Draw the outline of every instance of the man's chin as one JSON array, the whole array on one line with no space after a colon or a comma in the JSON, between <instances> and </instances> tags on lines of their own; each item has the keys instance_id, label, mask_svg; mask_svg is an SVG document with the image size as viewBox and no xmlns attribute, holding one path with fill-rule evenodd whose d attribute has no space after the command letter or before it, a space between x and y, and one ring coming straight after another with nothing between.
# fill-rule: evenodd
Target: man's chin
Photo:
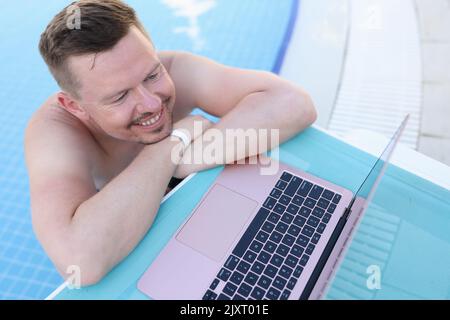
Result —
<instances>
[{"instance_id":1,"label":"man's chin","mask_svg":"<svg viewBox=\"0 0 450 320\"><path fill-rule=\"evenodd\" d=\"M151 135L155 135L151 138L147 138L147 139L143 137L139 142L141 144L146 145L150 145L155 144L163 140L169 136L172 130L171 131L172 127L170 124L170 126L162 128L162 130L158 133L154 133Z\"/></svg>"}]
</instances>

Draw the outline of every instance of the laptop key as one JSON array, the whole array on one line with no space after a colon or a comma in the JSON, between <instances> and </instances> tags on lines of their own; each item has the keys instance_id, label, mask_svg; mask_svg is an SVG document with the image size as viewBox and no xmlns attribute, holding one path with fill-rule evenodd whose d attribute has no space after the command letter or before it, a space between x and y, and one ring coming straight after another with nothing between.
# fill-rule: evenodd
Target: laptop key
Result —
<instances>
[{"instance_id":1,"label":"laptop key","mask_svg":"<svg viewBox=\"0 0 450 320\"><path fill-rule=\"evenodd\" d=\"M255 287L252 292L250 296L257 300L261 300L264 296L266 292L266 291L258 287Z\"/></svg>"},{"instance_id":2,"label":"laptop key","mask_svg":"<svg viewBox=\"0 0 450 320\"><path fill-rule=\"evenodd\" d=\"M270 240L274 242L275 243L279 243L281 240L283 236L282 234L276 231L275 231L271 234L270 239Z\"/></svg>"},{"instance_id":3,"label":"laptop key","mask_svg":"<svg viewBox=\"0 0 450 320\"><path fill-rule=\"evenodd\" d=\"M270 265L267 265L264 271L264 274L270 278L274 278L278 271L278 268L269 264Z\"/></svg>"},{"instance_id":4,"label":"laptop key","mask_svg":"<svg viewBox=\"0 0 450 320\"><path fill-rule=\"evenodd\" d=\"M264 275L262 275L258 282L258 285L265 289L269 289L268 288L270 285L272 281L271 279Z\"/></svg>"},{"instance_id":5,"label":"laptop key","mask_svg":"<svg viewBox=\"0 0 450 320\"><path fill-rule=\"evenodd\" d=\"M257 281L259 277L258 275L250 271L245 278L244 281L249 284L253 286Z\"/></svg>"},{"instance_id":6,"label":"laptop key","mask_svg":"<svg viewBox=\"0 0 450 320\"><path fill-rule=\"evenodd\" d=\"M305 199L305 198L298 195L295 195L293 199L292 198L292 203L298 206L301 206L303 203Z\"/></svg>"},{"instance_id":7,"label":"laptop key","mask_svg":"<svg viewBox=\"0 0 450 320\"><path fill-rule=\"evenodd\" d=\"M286 211L294 215L299 211L299 206L296 205L291 203L287 208L287 210Z\"/></svg>"},{"instance_id":8,"label":"laptop key","mask_svg":"<svg viewBox=\"0 0 450 320\"><path fill-rule=\"evenodd\" d=\"M297 282L297 279L293 277L291 277L287 283L286 287L288 287L286 288L292 290Z\"/></svg>"},{"instance_id":9,"label":"laptop key","mask_svg":"<svg viewBox=\"0 0 450 320\"><path fill-rule=\"evenodd\" d=\"M249 250L248 250L243 257L243 261L244 260L250 263L250 264L254 262L253 261L257 258L256 257L257 254Z\"/></svg>"},{"instance_id":10,"label":"laptop key","mask_svg":"<svg viewBox=\"0 0 450 320\"><path fill-rule=\"evenodd\" d=\"M267 232L261 231L257 233L256 240L261 241L259 242L265 243L265 241L269 238L269 234Z\"/></svg>"},{"instance_id":11,"label":"laptop key","mask_svg":"<svg viewBox=\"0 0 450 320\"><path fill-rule=\"evenodd\" d=\"M300 233L300 228L297 226L293 224L294 225L291 225L288 229L287 233L295 237Z\"/></svg>"},{"instance_id":12,"label":"laptop key","mask_svg":"<svg viewBox=\"0 0 450 320\"><path fill-rule=\"evenodd\" d=\"M281 276L285 278L285 279L289 279L289 278L293 272L293 269L285 265L284 265L280 268L279 275Z\"/></svg>"},{"instance_id":13,"label":"laptop key","mask_svg":"<svg viewBox=\"0 0 450 320\"><path fill-rule=\"evenodd\" d=\"M303 247L306 247L309 242L309 238L301 234L298 238L297 237L296 244L297 244Z\"/></svg>"},{"instance_id":14,"label":"laptop key","mask_svg":"<svg viewBox=\"0 0 450 320\"><path fill-rule=\"evenodd\" d=\"M285 212L286 208L286 206L279 203L277 203L274 207L273 211L281 215L282 214Z\"/></svg>"},{"instance_id":15,"label":"laptop key","mask_svg":"<svg viewBox=\"0 0 450 320\"><path fill-rule=\"evenodd\" d=\"M334 204L338 204L341 199L341 195L339 194L335 194L332 201Z\"/></svg>"},{"instance_id":16,"label":"laptop key","mask_svg":"<svg viewBox=\"0 0 450 320\"><path fill-rule=\"evenodd\" d=\"M312 215L313 215L319 218L322 218L325 212L325 210L321 208L317 207L316 206L313 210Z\"/></svg>"},{"instance_id":17,"label":"laptop key","mask_svg":"<svg viewBox=\"0 0 450 320\"><path fill-rule=\"evenodd\" d=\"M211 284L209 288L212 290L214 290L216 288L220 281L219 279L214 279L214 280Z\"/></svg>"},{"instance_id":18,"label":"laptop key","mask_svg":"<svg viewBox=\"0 0 450 320\"><path fill-rule=\"evenodd\" d=\"M279 204L280 203L286 206L289 205L290 201L291 203L291 198L283 194L280 198L279 200Z\"/></svg>"},{"instance_id":19,"label":"laptop key","mask_svg":"<svg viewBox=\"0 0 450 320\"><path fill-rule=\"evenodd\" d=\"M252 289L252 287L244 282L244 283L241 284L237 292L244 297L248 297Z\"/></svg>"},{"instance_id":20,"label":"laptop key","mask_svg":"<svg viewBox=\"0 0 450 320\"><path fill-rule=\"evenodd\" d=\"M250 246L249 249L250 249L255 252L258 253L260 252L263 246L264 245L260 242L256 240L254 240Z\"/></svg>"},{"instance_id":21,"label":"laptop key","mask_svg":"<svg viewBox=\"0 0 450 320\"><path fill-rule=\"evenodd\" d=\"M311 243L309 244L308 245L305 251L306 254L311 255L315 247L315 245Z\"/></svg>"},{"instance_id":22,"label":"laptop key","mask_svg":"<svg viewBox=\"0 0 450 320\"><path fill-rule=\"evenodd\" d=\"M317 244L319 240L321 235L319 233L315 233L311 239L311 241L313 244Z\"/></svg>"},{"instance_id":23,"label":"laptop key","mask_svg":"<svg viewBox=\"0 0 450 320\"><path fill-rule=\"evenodd\" d=\"M294 269L297 264L299 260L298 258L290 254L291 255L288 255L285 261L285 264L290 267Z\"/></svg>"},{"instance_id":24,"label":"laptop key","mask_svg":"<svg viewBox=\"0 0 450 320\"><path fill-rule=\"evenodd\" d=\"M271 196L276 199L280 199L278 198L282 195L282 191L276 188L273 188L270 194L270 196Z\"/></svg>"},{"instance_id":25,"label":"laptop key","mask_svg":"<svg viewBox=\"0 0 450 320\"><path fill-rule=\"evenodd\" d=\"M236 269L237 270L244 274L246 274L250 268L251 266L250 264L244 261L241 261L238 265Z\"/></svg>"},{"instance_id":26,"label":"laptop key","mask_svg":"<svg viewBox=\"0 0 450 320\"><path fill-rule=\"evenodd\" d=\"M223 290L223 293L230 297L233 296L237 289L237 286L229 282L229 283L226 284Z\"/></svg>"},{"instance_id":27,"label":"laptop key","mask_svg":"<svg viewBox=\"0 0 450 320\"><path fill-rule=\"evenodd\" d=\"M292 220L293 222L294 216L286 212L287 213L284 213L281 219L284 222L288 224L291 224Z\"/></svg>"},{"instance_id":28,"label":"laptop key","mask_svg":"<svg viewBox=\"0 0 450 320\"><path fill-rule=\"evenodd\" d=\"M267 298L271 300L277 300L281 293L279 290L273 287L272 287L267 291L266 296Z\"/></svg>"},{"instance_id":29,"label":"laptop key","mask_svg":"<svg viewBox=\"0 0 450 320\"><path fill-rule=\"evenodd\" d=\"M269 240L266 244L265 243L264 250L265 250L270 253L273 253L275 250L277 246L275 243Z\"/></svg>"},{"instance_id":30,"label":"laptop key","mask_svg":"<svg viewBox=\"0 0 450 320\"><path fill-rule=\"evenodd\" d=\"M242 300L240 301L245 300L246 300L245 297L242 296L238 294L236 294L233 298L232 300Z\"/></svg>"},{"instance_id":31,"label":"laptop key","mask_svg":"<svg viewBox=\"0 0 450 320\"><path fill-rule=\"evenodd\" d=\"M327 213L326 213L322 219L322 220L324 223L328 223L331 217L331 214Z\"/></svg>"},{"instance_id":32,"label":"laptop key","mask_svg":"<svg viewBox=\"0 0 450 320\"><path fill-rule=\"evenodd\" d=\"M264 207L268 209L272 210L277 202L276 199L273 198L269 196L265 201L263 204L263 208Z\"/></svg>"},{"instance_id":33,"label":"laptop key","mask_svg":"<svg viewBox=\"0 0 450 320\"><path fill-rule=\"evenodd\" d=\"M275 228L275 230L283 234L287 231L288 227L289 227L288 224L284 223L285 222L280 221Z\"/></svg>"},{"instance_id":34,"label":"laptop key","mask_svg":"<svg viewBox=\"0 0 450 320\"><path fill-rule=\"evenodd\" d=\"M327 189L323 191L322 196L324 198L327 200L331 201L332 200L334 196L334 192L331 191Z\"/></svg>"},{"instance_id":35,"label":"laptop key","mask_svg":"<svg viewBox=\"0 0 450 320\"><path fill-rule=\"evenodd\" d=\"M289 182L293 176L293 175L289 173L284 171L281 176L280 179L286 182Z\"/></svg>"},{"instance_id":36,"label":"laptop key","mask_svg":"<svg viewBox=\"0 0 450 320\"><path fill-rule=\"evenodd\" d=\"M271 233L273 230L275 226L273 223L267 221L263 224L262 229L262 230L267 231L265 232Z\"/></svg>"},{"instance_id":37,"label":"laptop key","mask_svg":"<svg viewBox=\"0 0 450 320\"><path fill-rule=\"evenodd\" d=\"M309 259L309 256L305 254L300 258L299 264L302 266L305 266Z\"/></svg>"},{"instance_id":38,"label":"laptop key","mask_svg":"<svg viewBox=\"0 0 450 320\"><path fill-rule=\"evenodd\" d=\"M237 285L241 285L240 284L245 276L241 273L237 271L234 271L230 278L230 282L231 282Z\"/></svg>"},{"instance_id":39,"label":"laptop key","mask_svg":"<svg viewBox=\"0 0 450 320\"><path fill-rule=\"evenodd\" d=\"M299 265L295 268L295 269L293 273L293 277L294 277L298 278L301 274L303 271L303 267Z\"/></svg>"},{"instance_id":40,"label":"laptop key","mask_svg":"<svg viewBox=\"0 0 450 320\"><path fill-rule=\"evenodd\" d=\"M259 230L261 226L269 215L270 211L264 208L260 208L260 209L252 221L234 249L232 253L238 257L242 257L245 252Z\"/></svg>"},{"instance_id":41,"label":"laptop key","mask_svg":"<svg viewBox=\"0 0 450 320\"><path fill-rule=\"evenodd\" d=\"M226 282L229 278L231 274L232 273L228 270L224 268L222 268L217 275L217 278Z\"/></svg>"},{"instance_id":42,"label":"laptop key","mask_svg":"<svg viewBox=\"0 0 450 320\"><path fill-rule=\"evenodd\" d=\"M257 258L257 260L264 264L266 264L269 260L271 256L270 254L264 251L260 252Z\"/></svg>"},{"instance_id":43,"label":"laptop key","mask_svg":"<svg viewBox=\"0 0 450 320\"><path fill-rule=\"evenodd\" d=\"M302 254L304 250L303 248L298 245L294 245L291 250L290 253L295 256L299 258Z\"/></svg>"},{"instance_id":44,"label":"laptop key","mask_svg":"<svg viewBox=\"0 0 450 320\"><path fill-rule=\"evenodd\" d=\"M331 213L335 213L334 212L336 208L336 204L332 203L331 203L328 208L327 211L327 212Z\"/></svg>"},{"instance_id":45,"label":"laptop key","mask_svg":"<svg viewBox=\"0 0 450 320\"><path fill-rule=\"evenodd\" d=\"M304 206L303 205L300 209L299 214L300 215L306 218L308 218L312 211L311 210L311 209Z\"/></svg>"},{"instance_id":46,"label":"laptop key","mask_svg":"<svg viewBox=\"0 0 450 320\"><path fill-rule=\"evenodd\" d=\"M306 223L306 218L302 217L297 215L294 219L293 222L296 226L301 227Z\"/></svg>"},{"instance_id":47,"label":"laptop key","mask_svg":"<svg viewBox=\"0 0 450 320\"><path fill-rule=\"evenodd\" d=\"M303 205L311 209L313 209L316 205L317 201L313 199L308 197L309 198L305 198L307 199L305 200Z\"/></svg>"},{"instance_id":48,"label":"laptop key","mask_svg":"<svg viewBox=\"0 0 450 320\"><path fill-rule=\"evenodd\" d=\"M274 254L271 260L270 259L270 263L277 267L280 267L283 262L284 258L277 254Z\"/></svg>"},{"instance_id":49,"label":"laptop key","mask_svg":"<svg viewBox=\"0 0 450 320\"><path fill-rule=\"evenodd\" d=\"M267 220L275 224L278 222L281 217L279 214L272 212L271 212Z\"/></svg>"},{"instance_id":50,"label":"laptop key","mask_svg":"<svg viewBox=\"0 0 450 320\"><path fill-rule=\"evenodd\" d=\"M314 185L314 186L309 194L310 197L316 200L319 199L320 195L321 195L324 188L321 187L317 185Z\"/></svg>"},{"instance_id":51,"label":"laptop key","mask_svg":"<svg viewBox=\"0 0 450 320\"><path fill-rule=\"evenodd\" d=\"M274 280L272 284L272 286L280 290L283 290L286 285L287 281L279 276L277 276Z\"/></svg>"},{"instance_id":52,"label":"laptop key","mask_svg":"<svg viewBox=\"0 0 450 320\"><path fill-rule=\"evenodd\" d=\"M320 223L317 228L316 231L321 234L322 234L325 229L326 225L327 224L321 223Z\"/></svg>"},{"instance_id":53,"label":"laptop key","mask_svg":"<svg viewBox=\"0 0 450 320\"><path fill-rule=\"evenodd\" d=\"M263 271L265 267L266 266L261 263L257 261L255 261L251 268L251 272L252 271L257 274L260 275Z\"/></svg>"},{"instance_id":54,"label":"laptop key","mask_svg":"<svg viewBox=\"0 0 450 320\"><path fill-rule=\"evenodd\" d=\"M310 237L312 236L315 230L311 226L307 225L305 225L302 230L302 234L307 236Z\"/></svg>"},{"instance_id":55,"label":"laptop key","mask_svg":"<svg viewBox=\"0 0 450 320\"><path fill-rule=\"evenodd\" d=\"M278 189L285 190L285 189L287 186L287 182L280 180L278 180L276 184L276 186Z\"/></svg>"},{"instance_id":56,"label":"laptop key","mask_svg":"<svg viewBox=\"0 0 450 320\"><path fill-rule=\"evenodd\" d=\"M277 253L284 257L288 254L289 250L289 249L290 248L285 245L284 244L280 244L277 249L276 252Z\"/></svg>"},{"instance_id":57,"label":"laptop key","mask_svg":"<svg viewBox=\"0 0 450 320\"><path fill-rule=\"evenodd\" d=\"M285 190L285 194L286 194L292 197L296 192L300 185L303 180L301 178L294 176L290 182Z\"/></svg>"},{"instance_id":58,"label":"laptop key","mask_svg":"<svg viewBox=\"0 0 450 320\"><path fill-rule=\"evenodd\" d=\"M313 185L311 182L304 180L303 182L297 191L297 195L298 194L301 196L306 197L311 189Z\"/></svg>"},{"instance_id":59,"label":"laptop key","mask_svg":"<svg viewBox=\"0 0 450 320\"><path fill-rule=\"evenodd\" d=\"M292 246L292 245L295 241L295 237L292 236L288 234L287 234L283 237L282 242L282 243L288 246L288 247Z\"/></svg>"},{"instance_id":60,"label":"laptop key","mask_svg":"<svg viewBox=\"0 0 450 320\"><path fill-rule=\"evenodd\" d=\"M230 297L226 296L226 295L221 293L218 297L217 300L230 300Z\"/></svg>"},{"instance_id":61,"label":"laptop key","mask_svg":"<svg viewBox=\"0 0 450 320\"><path fill-rule=\"evenodd\" d=\"M280 300L288 300L289 297L291 292L288 290L286 289L281 293Z\"/></svg>"},{"instance_id":62,"label":"laptop key","mask_svg":"<svg viewBox=\"0 0 450 320\"><path fill-rule=\"evenodd\" d=\"M328 209L327 208L330 203L331 202L323 198L320 198L317 203L318 207L320 207L324 209Z\"/></svg>"},{"instance_id":63,"label":"laptop key","mask_svg":"<svg viewBox=\"0 0 450 320\"><path fill-rule=\"evenodd\" d=\"M240 259L232 255L231 254L223 266L230 270L233 271L237 265Z\"/></svg>"},{"instance_id":64,"label":"laptop key","mask_svg":"<svg viewBox=\"0 0 450 320\"><path fill-rule=\"evenodd\" d=\"M308 220L307 223L310 226L314 228L317 227L320 221L321 220L316 217L311 215Z\"/></svg>"},{"instance_id":65,"label":"laptop key","mask_svg":"<svg viewBox=\"0 0 450 320\"><path fill-rule=\"evenodd\" d=\"M215 300L215 299L217 296L217 294L210 290L207 290L205 294L202 299L203 300Z\"/></svg>"}]
</instances>

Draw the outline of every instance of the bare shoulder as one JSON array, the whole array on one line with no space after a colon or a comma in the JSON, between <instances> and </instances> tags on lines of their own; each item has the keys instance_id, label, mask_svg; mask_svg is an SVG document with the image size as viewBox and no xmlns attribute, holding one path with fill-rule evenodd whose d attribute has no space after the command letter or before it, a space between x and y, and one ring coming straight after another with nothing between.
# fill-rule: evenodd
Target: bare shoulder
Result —
<instances>
[{"instance_id":1,"label":"bare shoulder","mask_svg":"<svg viewBox=\"0 0 450 320\"><path fill-rule=\"evenodd\" d=\"M25 133L25 149L27 164L31 164L39 162L43 158L48 158L50 164L57 164L59 158L64 158L67 153L72 157L76 155L78 161L82 160L86 161L89 157L89 150L93 147L94 142L87 129L74 117L59 107L54 96L52 96L37 110L28 123Z\"/></svg>"},{"instance_id":2,"label":"bare shoulder","mask_svg":"<svg viewBox=\"0 0 450 320\"><path fill-rule=\"evenodd\" d=\"M68 115L64 114L65 110L59 110L54 99L51 98L38 109L29 122L25 134L25 158L28 171L33 222L38 237L44 244L51 239L55 232L62 232L78 206L84 201L96 193L94 180L91 173L94 142L85 129Z\"/></svg>"},{"instance_id":3,"label":"bare shoulder","mask_svg":"<svg viewBox=\"0 0 450 320\"><path fill-rule=\"evenodd\" d=\"M186 116L197 106L191 93L190 83L192 83L192 78L194 75L188 71L184 72L183 68L179 68L178 65L181 58L193 55L186 52L180 51L159 51L158 54L160 60L169 74L174 84L176 91L176 97L174 109L174 117L179 118Z\"/></svg>"}]
</instances>

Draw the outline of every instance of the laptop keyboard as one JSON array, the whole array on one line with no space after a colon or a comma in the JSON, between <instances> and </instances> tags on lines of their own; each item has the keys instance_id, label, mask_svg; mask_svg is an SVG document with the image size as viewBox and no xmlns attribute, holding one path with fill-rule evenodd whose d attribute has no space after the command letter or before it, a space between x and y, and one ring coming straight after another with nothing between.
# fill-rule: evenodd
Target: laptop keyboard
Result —
<instances>
[{"instance_id":1,"label":"laptop keyboard","mask_svg":"<svg viewBox=\"0 0 450 320\"><path fill-rule=\"evenodd\" d=\"M335 193L320 186L284 171L262 206L254 218L204 295L202 300L242 300L253 299L257 300L268 299L275 300L279 299L284 300L289 298L291 292L315 248L341 198L340 194Z\"/></svg>"}]
</instances>

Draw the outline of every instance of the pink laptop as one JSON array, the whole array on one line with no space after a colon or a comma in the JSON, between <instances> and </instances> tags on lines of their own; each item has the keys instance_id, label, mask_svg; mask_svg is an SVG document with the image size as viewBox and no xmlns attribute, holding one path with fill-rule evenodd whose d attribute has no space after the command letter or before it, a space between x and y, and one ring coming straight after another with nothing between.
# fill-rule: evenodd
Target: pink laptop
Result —
<instances>
[{"instance_id":1,"label":"pink laptop","mask_svg":"<svg viewBox=\"0 0 450 320\"><path fill-rule=\"evenodd\" d=\"M315 176L281 163L276 175L260 175L261 164L228 165L217 178L187 219L138 281L138 288L153 299L176 300L207 300L318 299L322 297L354 232L356 226L375 191L391 155L408 120L408 115L404 120L356 193Z\"/></svg>"}]
</instances>

